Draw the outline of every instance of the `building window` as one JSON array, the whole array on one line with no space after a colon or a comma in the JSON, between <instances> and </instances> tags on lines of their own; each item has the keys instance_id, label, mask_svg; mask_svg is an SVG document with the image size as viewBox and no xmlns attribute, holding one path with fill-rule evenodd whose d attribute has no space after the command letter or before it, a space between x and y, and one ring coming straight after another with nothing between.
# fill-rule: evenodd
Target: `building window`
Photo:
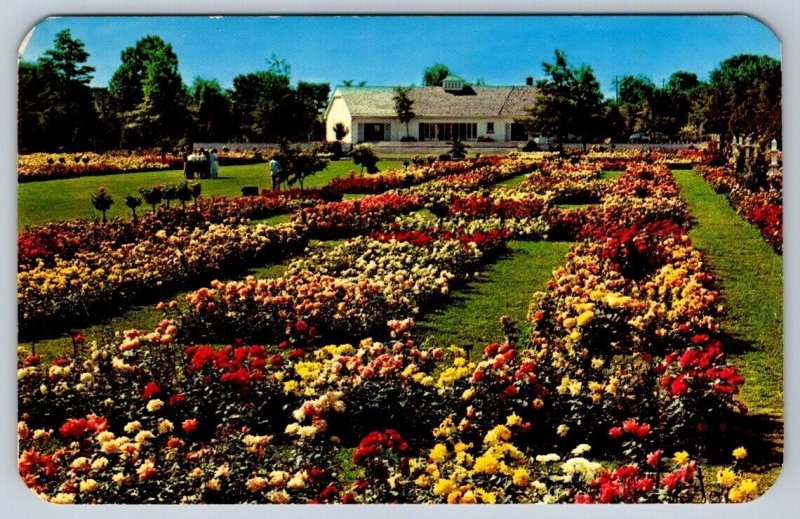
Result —
<instances>
[{"instance_id":1,"label":"building window","mask_svg":"<svg viewBox=\"0 0 800 519\"><path fill-rule=\"evenodd\" d=\"M384 123L366 123L364 126L364 141L381 141L385 140L386 126Z\"/></svg>"},{"instance_id":2,"label":"building window","mask_svg":"<svg viewBox=\"0 0 800 519\"><path fill-rule=\"evenodd\" d=\"M419 123L419 140L449 141L456 139L468 140L477 138L477 123Z\"/></svg>"},{"instance_id":3,"label":"building window","mask_svg":"<svg viewBox=\"0 0 800 519\"><path fill-rule=\"evenodd\" d=\"M494 122L487 122L487 133L489 134L493 134L494 132Z\"/></svg>"}]
</instances>

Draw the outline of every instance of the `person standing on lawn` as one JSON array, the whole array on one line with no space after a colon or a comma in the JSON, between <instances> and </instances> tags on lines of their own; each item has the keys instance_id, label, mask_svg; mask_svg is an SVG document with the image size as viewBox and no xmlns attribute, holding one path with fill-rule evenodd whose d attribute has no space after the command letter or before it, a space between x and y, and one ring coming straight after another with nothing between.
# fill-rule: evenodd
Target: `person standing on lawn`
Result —
<instances>
[{"instance_id":1,"label":"person standing on lawn","mask_svg":"<svg viewBox=\"0 0 800 519\"><path fill-rule=\"evenodd\" d=\"M219 174L220 169L218 159L218 153L215 148L211 150L209 155L209 159L210 179L217 179Z\"/></svg>"},{"instance_id":2,"label":"person standing on lawn","mask_svg":"<svg viewBox=\"0 0 800 519\"><path fill-rule=\"evenodd\" d=\"M281 169L280 163L273 157L269 163L271 177L272 189L274 191L278 189L280 185L280 177L279 177Z\"/></svg>"}]
</instances>

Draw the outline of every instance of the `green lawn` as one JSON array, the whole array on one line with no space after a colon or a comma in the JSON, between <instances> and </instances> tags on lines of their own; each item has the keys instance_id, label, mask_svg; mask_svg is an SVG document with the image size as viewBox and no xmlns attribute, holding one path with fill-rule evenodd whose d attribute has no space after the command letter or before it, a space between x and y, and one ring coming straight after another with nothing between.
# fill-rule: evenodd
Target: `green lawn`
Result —
<instances>
[{"instance_id":1,"label":"green lawn","mask_svg":"<svg viewBox=\"0 0 800 519\"><path fill-rule=\"evenodd\" d=\"M716 194L697 172L691 171L675 171L674 175L697 223L690 233L694 245L707 254L707 260L719 283L727 315L722 323L723 330L733 335L739 343L730 348L732 363L740 368L746 380L742 390L742 399L753 413L783 417L783 318L782 297L783 293L782 260L761 237L759 231L737 215L723 195Z\"/></svg>"},{"instance_id":2,"label":"green lawn","mask_svg":"<svg viewBox=\"0 0 800 519\"><path fill-rule=\"evenodd\" d=\"M473 356L479 356L484 345L500 338L501 330L499 319L502 315L509 315L525 330L526 316L533 292L544 289L547 282L552 276L552 270L565 261L565 256L571 244L567 242L533 241L511 241L509 245L509 251L501 255L497 261L487 267L478 278L455 290L451 295L445 306L431 310L417 322L416 333L420 340L436 342L444 346L454 344L461 346L470 345L474 347Z\"/></svg>"},{"instance_id":3,"label":"green lawn","mask_svg":"<svg viewBox=\"0 0 800 519\"><path fill-rule=\"evenodd\" d=\"M108 217L119 216L127 217L131 214L123 202L126 194L138 194L138 187L180 182L183 178L182 171L178 170L165 171L145 172L23 183L18 185L18 228L22 229L26 226L42 225L54 220L89 219L101 216L92 206L90 200L99 187L105 187L116 202L108 213ZM268 187L267 164L247 165L222 167L219 179L202 181L203 196L237 196L241 194L241 186L251 186ZM350 159L337 161L331 161L326 169L307 179L304 187L315 188L324 186L334 177L341 176L358 169ZM379 167L383 170L404 168L401 160L381 160Z\"/></svg>"},{"instance_id":4,"label":"green lawn","mask_svg":"<svg viewBox=\"0 0 800 519\"><path fill-rule=\"evenodd\" d=\"M522 184L527 178L528 174L520 174L504 180L490 186L489 190L495 190L499 188L514 188Z\"/></svg>"}]
</instances>

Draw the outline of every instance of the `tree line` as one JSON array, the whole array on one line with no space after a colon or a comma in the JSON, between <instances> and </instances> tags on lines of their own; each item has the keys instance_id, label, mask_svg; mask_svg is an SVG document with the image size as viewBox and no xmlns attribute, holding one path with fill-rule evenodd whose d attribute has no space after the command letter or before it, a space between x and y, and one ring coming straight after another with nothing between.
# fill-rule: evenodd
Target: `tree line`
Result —
<instances>
[{"instance_id":1,"label":"tree line","mask_svg":"<svg viewBox=\"0 0 800 519\"><path fill-rule=\"evenodd\" d=\"M590 66L573 67L569 64L564 53L556 49L553 63L543 62L544 78L538 81L534 104L529 111L529 117L520 121L526 124L530 132L555 137L560 144L569 138L585 143L608 139L613 142L625 142L634 135L643 140L664 141L698 141L712 134L718 135L727 143L733 135L750 135L762 141L781 138L781 63L772 57L746 54L737 55L723 61L711 73L708 81L701 81L695 73L676 70L659 88L650 77L642 75L627 75L615 79L615 99L604 99L599 84Z\"/></svg>"},{"instance_id":2,"label":"tree line","mask_svg":"<svg viewBox=\"0 0 800 519\"><path fill-rule=\"evenodd\" d=\"M169 150L194 141L213 142L276 142L282 139L297 141L321 139L325 128L319 116L326 104L330 91L330 84L299 81L294 87L291 81L289 64L273 56L265 69L234 77L232 89L224 90L216 79L197 78L187 87L178 70L178 58L171 45L156 36L146 36L121 52L121 63L106 88L90 87L95 68L87 64L89 56L82 41L73 38L68 29L56 34L53 47L35 62L20 61L19 68L18 142L20 151L42 151L160 147Z\"/></svg>"},{"instance_id":3,"label":"tree line","mask_svg":"<svg viewBox=\"0 0 800 519\"><path fill-rule=\"evenodd\" d=\"M95 69L87 64L89 56L82 41L73 38L68 29L57 34L52 48L36 61L19 63L18 132L20 151L41 151L159 147L168 150L190 142L263 142L323 140L325 123L320 118L330 93L330 84L300 81L293 87L289 63L274 56L264 69L234 77L231 89L223 89L216 79L197 78L187 87L178 70L178 58L171 46L157 36L145 36L121 53L121 63L106 88L89 87ZM542 64L544 75L536 84L537 92L528 117L521 120L530 134L583 142L627 142L634 134L658 141L696 141L717 133L727 142L732 135L751 135L759 139L781 138L781 62L771 57L740 54L722 61L705 82L692 72L676 71L659 86L646 75L627 75L614 79L615 98L606 100L590 65L571 66L563 52L556 49L553 62ZM398 115L405 124L414 116L411 90L398 89L395 101ZM421 82L426 86L437 86L451 73L447 66L438 62L425 70Z\"/></svg>"}]
</instances>

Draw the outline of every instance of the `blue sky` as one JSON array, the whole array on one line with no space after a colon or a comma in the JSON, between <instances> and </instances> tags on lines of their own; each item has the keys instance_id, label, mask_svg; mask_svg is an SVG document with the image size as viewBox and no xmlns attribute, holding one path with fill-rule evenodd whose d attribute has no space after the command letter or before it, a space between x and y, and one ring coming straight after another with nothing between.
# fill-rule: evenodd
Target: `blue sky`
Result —
<instances>
[{"instance_id":1,"label":"blue sky","mask_svg":"<svg viewBox=\"0 0 800 519\"><path fill-rule=\"evenodd\" d=\"M92 85L105 86L120 63L120 52L147 34L157 34L174 47L184 81L188 84L197 76L218 79L224 88L230 87L235 76L265 68L272 54L289 62L292 68L292 79L337 84L348 78L370 85L420 85L424 69L437 61L448 65L453 72L472 82L480 78L490 85L523 84L526 77L542 78L542 61L552 61L554 48L563 49L571 65L591 65L606 95L613 96L613 77L630 74L645 74L659 84L677 70L693 71L703 80L722 60L739 53L767 54L780 60L780 43L770 29L754 19L743 16L587 16L406 17L70 17L48 19L36 26L20 57L34 61L53 44L54 35L65 27L85 43L91 65L97 68Z\"/></svg>"}]
</instances>

